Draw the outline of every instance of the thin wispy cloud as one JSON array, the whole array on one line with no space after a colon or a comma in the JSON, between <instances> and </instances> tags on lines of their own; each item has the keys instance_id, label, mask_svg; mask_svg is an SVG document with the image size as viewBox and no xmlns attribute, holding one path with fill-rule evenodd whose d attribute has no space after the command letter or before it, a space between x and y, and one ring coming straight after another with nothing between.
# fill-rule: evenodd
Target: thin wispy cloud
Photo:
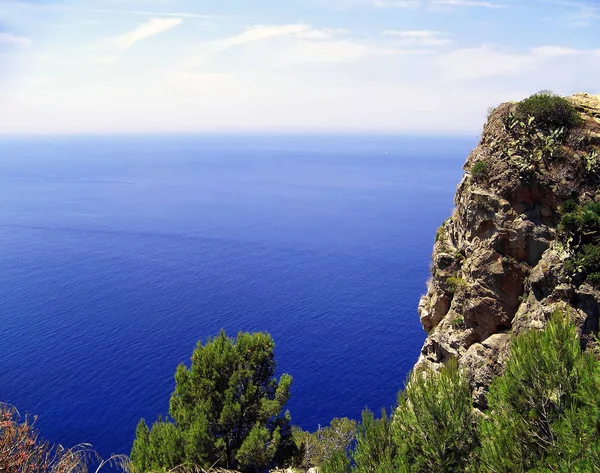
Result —
<instances>
[{"instance_id":1,"label":"thin wispy cloud","mask_svg":"<svg viewBox=\"0 0 600 473\"><path fill-rule=\"evenodd\" d=\"M203 43L196 54L185 62L185 68L193 68L202 65L213 56L231 49L254 43L262 42L280 38L291 37L306 40L323 40L330 39L336 36L344 35L348 34L348 30L342 29L317 29L305 24L290 24L288 25L259 25L248 28L242 33L228 37Z\"/></svg>"},{"instance_id":2,"label":"thin wispy cloud","mask_svg":"<svg viewBox=\"0 0 600 473\"><path fill-rule=\"evenodd\" d=\"M600 20L600 10L595 8L583 7L576 12L570 15L569 25L573 27L588 27L592 25L592 23Z\"/></svg>"},{"instance_id":3,"label":"thin wispy cloud","mask_svg":"<svg viewBox=\"0 0 600 473\"><path fill-rule=\"evenodd\" d=\"M401 31L393 30L387 30L382 33L386 36L397 38L401 44L408 46L420 46L425 47L444 46L453 42L449 39L447 34L439 31L423 30L405 30Z\"/></svg>"},{"instance_id":4,"label":"thin wispy cloud","mask_svg":"<svg viewBox=\"0 0 600 473\"><path fill-rule=\"evenodd\" d=\"M180 25L183 20L179 18L152 18L147 22L140 25L130 32L114 37L103 40L99 43L99 46L113 52L121 52L125 51L133 46L138 42L144 39L154 36L172 29Z\"/></svg>"},{"instance_id":5,"label":"thin wispy cloud","mask_svg":"<svg viewBox=\"0 0 600 473\"><path fill-rule=\"evenodd\" d=\"M470 0L432 0L429 7L436 8L461 7L473 7L493 9L499 9L506 8L507 5L500 3L488 1Z\"/></svg>"},{"instance_id":6,"label":"thin wispy cloud","mask_svg":"<svg viewBox=\"0 0 600 473\"><path fill-rule=\"evenodd\" d=\"M452 81L472 81L501 76L520 76L537 69L544 64L553 61L565 60L570 57L580 57L585 60L599 64L600 56L600 49L584 50L555 46L545 46L533 48L525 53L515 53L505 52L496 47L488 46L482 46L477 48L468 48L455 50L441 57L438 63L441 72L444 79Z\"/></svg>"},{"instance_id":7,"label":"thin wispy cloud","mask_svg":"<svg viewBox=\"0 0 600 473\"><path fill-rule=\"evenodd\" d=\"M318 64L329 66L344 63L351 63L383 56L389 56L410 53L407 51L381 47L347 40L345 41L328 41L324 42L308 41L300 41L290 47L283 58L277 62L281 65Z\"/></svg>"},{"instance_id":8,"label":"thin wispy cloud","mask_svg":"<svg viewBox=\"0 0 600 473\"><path fill-rule=\"evenodd\" d=\"M366 7L380 9L394 9L415 10L422 6L423 2L422 0L317 0L320 4L337 9L343 9L364 8Z\"/></svg>"},{"instance_id":9,"label":"thin wispy cloud","mask_svg":"<svg viewBox=\"0 0 600 473\"><path fill-rule=\"evenodd\" d=\"M219 16L213 15L201 14L189 12L158 12L134 10L101 9L93 9L92 12L101 13L123 14L134 15L168 17L190 18L205 19L229 19L232 17Z\"/></svg>"},{"instance_id":10,"label":"thin wispy cloud","mask_svg":"<svg viewBox=\"0 0 600 473\"><path fill-rule=\"evenodd\" d=\"M414 0L373 0L372 5L377 8L389 8L412 9L416 9L421 6L421 2Z\"/></svg>"},{"instance_id":11,"label":"thin wispy cloud","mask_svg":"<svg viewBox=\"0 0 600 473\"><path fill-rule=\"evenodd\" d=\"M477 130L488 106L504 100L517 100L538 90L551 89L565 96L580 91L599 94L600 60L600 37L595 33L600 17L600 0L308 0L304 2L200 2L196 0L37 0L27 4L13 0L0 0L2 71L0 78L0 131L177 131L214 129L266 129L277 128L331 130L346 127L368 129ZM526 30L515 28L515 20L528 25ZM96 62L111 63L99 68Z\"/></svg>"},{"instance_id":12,"label":"thin wispy cloud","mask_svg":"<svg viewBox=\"0 0 600 473\"><path fill-rule=\"evenodd\" d=\"M100 13L120 15L136 15L141 16L164 17L196 18L201 19L230 19L234 17L199 13L192 11L159 11L130 9L108 8L85 8L77 7L78 1L63 4L52 2L52 0L43 3L19 0L8 0L7 4L11 5L16 8L25 8L31 10L41 10L61 12L68 12L85 14L94 13ZM139 1L147 7L149 2L147 0ZM164 4L173 3L170 1L158 2ZM86 4L83 2L78 2L81 4Z\"/></svg>"},{"instance_id":13,"label":"thin wispy cloud","mask_svg":"<svg viewBox=\"0 0 600 473\"><path fill-rule=\"evenodd\" d=\"M32 43L30 38L22 36L18 36L11 33L3 32L5 33L0 33L0 44L8 44L20 46L26 46Z\"/></svg>"}]
</instances>

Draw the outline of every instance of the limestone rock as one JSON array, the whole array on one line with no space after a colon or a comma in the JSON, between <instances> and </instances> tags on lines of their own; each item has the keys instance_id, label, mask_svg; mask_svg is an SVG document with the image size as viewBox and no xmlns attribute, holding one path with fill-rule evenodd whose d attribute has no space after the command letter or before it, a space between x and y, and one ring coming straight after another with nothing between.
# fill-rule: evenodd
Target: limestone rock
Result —
<instances>
[{"instance_id":1,"label":"limestone rock","mask_svg":"<svg viewBox=\"0 0 600 473\"><path fill-rule=\"evenodd\" d=\"M583 344L593 344L600 322L600 292L586 285L575 287L563 274L565 253L557 238L560 204L574 196L600 201L600 172L586 170L585 153L596 146L600 153L600 96L577 94L569 99L584 118L582 129L572 130L554 156L541 149L529 149L529 165L525 158L524 147L516 141L506 123L517 104L503 104L490 115L479 144L471 153L464 166L465 174L457 189L454 214L438 229L432 257L432 275L419 305L420 319L428 335L414 370L426 367L438 369L452 356L467 370L475 404L485 408L487 388L492 379L501 373L508 355L511 336L530 329L542 328L556 309L568 310L576 320ZM483 161L489 170L484 182L476 180L470 172L477 161Z\"/></svg>"}]
</instances>

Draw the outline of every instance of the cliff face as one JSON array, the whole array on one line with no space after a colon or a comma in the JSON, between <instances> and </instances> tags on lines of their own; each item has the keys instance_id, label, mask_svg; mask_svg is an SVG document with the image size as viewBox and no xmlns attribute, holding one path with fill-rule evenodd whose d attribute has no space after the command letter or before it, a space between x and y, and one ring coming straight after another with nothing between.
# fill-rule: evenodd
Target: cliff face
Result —
<instances>
[{"instance_id":1,"label":"cliff face","mask_svg":"<svg viewBox=\"0 0 600 473\"><path fill-rule=\"evenodd\" d=\"M419 305L420 319L428 335L416 368L441 366L449 357L456 357L469 374L475 404L485 407L485 393L492 378L501 372L508 353L510 336L531 328L541 328L556 309L567 309L576 321L584 344L595 343L592 334L598 331L600 315L600 291L588 284L575 282L564 270L565 261L569 256L569 248L559 237L560 207L568 199L600 202L600 96L578 94L569 98L583 119L582 125L570 131L537 128L536 123L518 118L516 103L503 104L491 113L479 144L466 161L464 177L458 186L453 215L438 229L432 257L431 279Z\"/></svg>"}]
</instances>

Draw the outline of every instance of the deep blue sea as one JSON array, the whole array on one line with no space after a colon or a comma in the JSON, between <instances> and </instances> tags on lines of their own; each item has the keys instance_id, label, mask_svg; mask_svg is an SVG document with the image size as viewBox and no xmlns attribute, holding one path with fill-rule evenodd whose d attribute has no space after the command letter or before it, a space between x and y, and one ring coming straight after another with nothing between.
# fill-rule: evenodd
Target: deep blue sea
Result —
<instances>
[{"instance_id":1,"label":"deep blue sea","mask_svg":"<svg viewBox=\"0 0 600 473\"><path fill-rule=\"evenodd\" d=\"M89 441L104 455L129 452L139 417L151 422L160 414L167 414L177 364L188 361L197 341L215 335L223 327L232 337L240 330L269 332L274 336L279 373L288 372L294 379L289 407L294 423L312 430L338 416L359 417L364 406L376 410L393 405L425 338L417 312L417 303L425 288L435 230L450 214L462 164L476 139L442 137L213 135L209 136L0 137L0 399L39 417L38 425L46 439L68 445Z\"/></svg>"}]
</instances>

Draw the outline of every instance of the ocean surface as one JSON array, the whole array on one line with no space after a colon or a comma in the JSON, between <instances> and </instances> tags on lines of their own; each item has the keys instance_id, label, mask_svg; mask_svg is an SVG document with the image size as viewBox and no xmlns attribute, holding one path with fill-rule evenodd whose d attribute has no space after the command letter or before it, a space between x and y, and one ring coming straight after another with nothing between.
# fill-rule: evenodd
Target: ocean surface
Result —
<instances>
[{"instance_id":1,"label":"ocean surface","mask_svg":"<svg viewBox=\"0 0 600 473\"><path fill-rule=\"evenodd\" d=\"M328 423L334 416L359 418L362 408L392 407L425 338L417 312L418 299L424 293L435 230L452 213L454 192L467 154L476 143L474 138L372 136L212 135L208 136L0 137L0 399L39 417L37 424L47 439L67 446L88 441L102 454L129 453L140 416L150 422L167 413L177 364L188 361L196 344L224 328L232 337L239 331L269 331L275 339L278 373L290 373L294 379L289 407L293 422L308 430Z\"/></svg>"}]
</instances>

